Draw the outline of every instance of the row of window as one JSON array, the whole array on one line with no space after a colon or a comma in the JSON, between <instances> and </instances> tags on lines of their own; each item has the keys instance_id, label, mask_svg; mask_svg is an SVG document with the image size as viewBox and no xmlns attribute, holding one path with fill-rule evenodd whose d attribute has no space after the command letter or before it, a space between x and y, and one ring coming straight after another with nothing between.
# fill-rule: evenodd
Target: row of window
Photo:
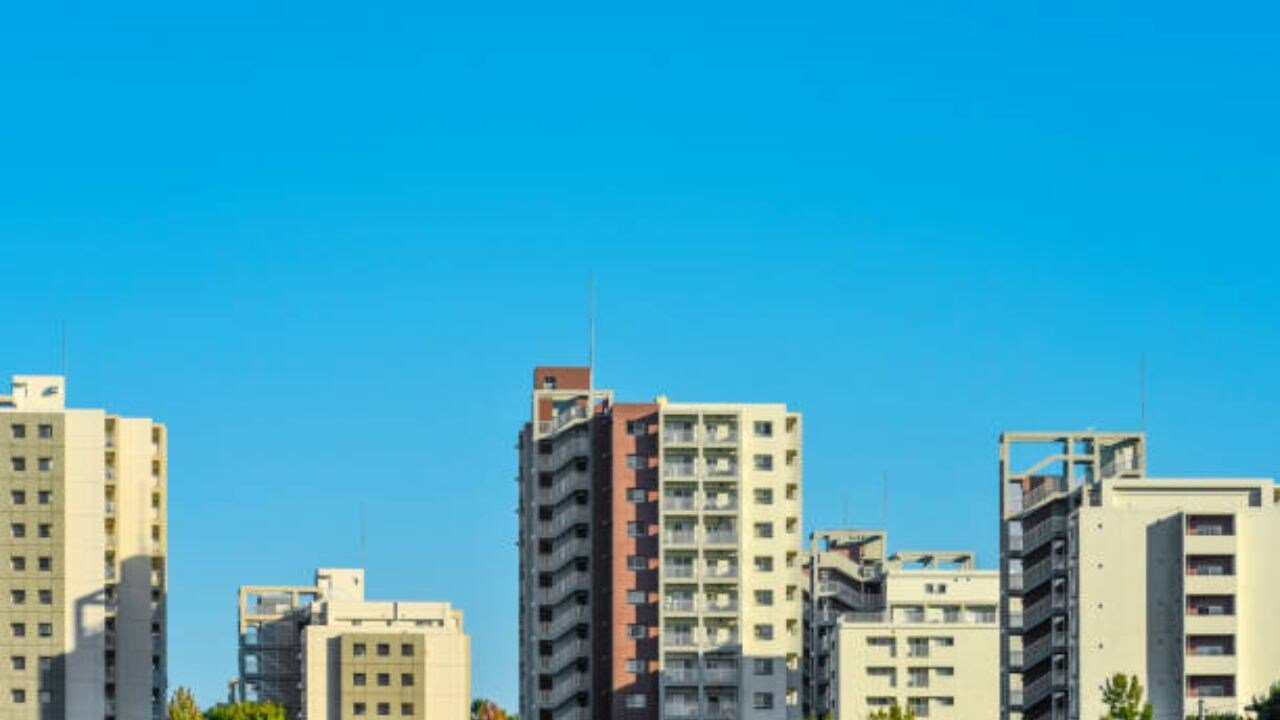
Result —
<instances>
[{"instance_id":1,"label":"row of window","mask_svg":"<svg viewBox=\"0 0 1280 720\"><path fill-rule=\"evenodd\" d=\"M374 676L377 687L391 687L391 673L378 673ZM367 686L368 680L366 673L353 673L353 685L359 687ZM400 685L403 687L411 687L415 685L413 673L401 673L400 678ZM412 648L412 645L406 647Z\"/></svg>"},{"instance_id":2,"label":"row of window","mask_svg":"<svg viewBox=\"0 0 1280 720\"><path fill-rule=\"evenodd\" d=\"M24 638L28 636L26 623L18 622L10 623L11 637L16 638ZM53 633L53 625L50 623L37 623L37 633L39 637L52 637Z\"/></svg>"},{"instance_id":3,"label":"row of window","mask_svg":"<svg viewBox=\"0 0 1280 720\"><path fill-rule=\"evenodd\" d=\"M28 591L25 589L16 588L10 590L10 602L14 605L23 605L27 604L28 598ZM53 591L50 589L37 589L37 598L40 605L53 605Z\"/></svg>"},{"instance_id":4,"label":"row of window","mask_svg":"<svg viewBox=\"0 0 1280 720\"><path fill-rule=\"evenodd\" d=\"M10 657L11 669L14 671L25 671L28 665L26 656L19 655L15 655ZM38 667L41 672L49 672L52 668L52 658L44 656L38 657Z\"/></svg>"},{"instance_id":5,"label":"row of window","mask_svg":"<svg viewBox=\"0 0 1280 720\"><path fill-rule=\"evenodd\" d=\"M11 493L11 503L16 506L27 504L27 492L23 490L13 490ZM48 490L42 490L37 492L37 499L39 504L44 505L50 504L52 499L52 491Z\"/></svg>"},{"instance_id":6,"label":"row of window","mask_svg":"<svg viewBox=\"0 0 1280 720\"><path fill-rule=\"evenodd\" d=\"M11 523L10 528L11 537L15 539L23 539L28 536L26 523ZM38 538L52 538L52 524L46 523L40 523L37 527Z\"/></svg>"},{"instance_id":7,"label":"row of window","mask_svg":"<svg viewBox=\"0 0 1280 720\"><path fill-rule=\"evenodd\" d=\"M375 646L375 652L376 656L383 657L391 656L391 645L387 643L377 643ZM366 656L368 651L367 643L353 643L353 656ZM414 644L406 643L400 645L400 655L403 657L412 657L414 654Z\"/></svg>"},{"instance_id":8,"label":"row of window","mask_svg":"<svg viewBox=\"0 0 1280 720\"><path fill-rule=\"evenodd\" d=\"M27 570L28 565L26 556L15 555L10 557L10 568L15 572L22 572ZM52 572L53 568L53 561L51 556L41 556L37 558L37 569L42 572Z\"/></svg>"},{"instance_id":9,"label":"row of window","mask_svg":"<svg viewBox=\"0 0 1280 720\"><path fill-rule=\"evenodd\" d=\"M637 436L649 434L649 423L644 420L632 420L627 422L626 428L628 435ZM753 421L753 434L757 437L773 437L773 421ZM694 422L690 421L669 420L666 424L667 431L673 433L692 432ZM736 432L736 425L729 425L730 432ZM724 424L709 423L714 426Z\"/></svg>"},{"instance_id":10,"label":"row of window","mask_svg":"<svg viewBox=\"0 0 1280 720\"><path fill-rule=\"evenodd\" d=\"M10 465L13 472L25 472L28 467L27 458L22 456L14 456L10 458ZM50 472L53 468L53 459L48 457L41 457L36 459L36 469L41 472Z\"/></svg>"},{"instance_id":11,"label":"row of window","mask_svg":"<svg viewBox=\"0 0 1280 720\"><path fill-rule=\"evenodd\" d=\"M24 439L28 437L28 432L27 425L23 424L11 424L11 437L14 439ZM41 439L52 439L54 434L53 424L39 424L37 427L37 437Z\"/></svg>"},{"instance_id":12,"label":"row of window","mask_svg":"<svg viewBox=\"0 0 1280 720\"><path fill-rule=\"evenodd\" d=\"M381 702L375 704L375 714L378 716L392 716L392 704L387 702ZM352 707L352 714L356 716L364 716L368 715L368 704L363 702L355 702ZM414 703L400 703L400 716L407 717L414 715Z\"/></svg>"},{"instance_id":13,"label":"row of window","mask_svg":"<svg viewBox=\"0 0 1280 720\"><path fill-rule=\"evenodd\" d=\"M19 688L15 688L11 690L11 699L14 704L25 704L27 701L27 690ZM50 691L46 690L41 690L38 694L40 704L47 704L52 702L52 696Z\"/></svg>"}]
</instances>

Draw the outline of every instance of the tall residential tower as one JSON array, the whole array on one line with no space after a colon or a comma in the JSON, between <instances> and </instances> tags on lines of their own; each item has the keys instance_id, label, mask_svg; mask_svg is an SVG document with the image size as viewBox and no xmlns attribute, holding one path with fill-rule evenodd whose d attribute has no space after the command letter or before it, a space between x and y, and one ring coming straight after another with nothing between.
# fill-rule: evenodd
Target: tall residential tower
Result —
<instances>
[{"instance_id":1,"label":"tall residential tower","mask_svg":"<svg viewBox=\"0 0 1280 720\"><path fill-rule=\"evenodd\" d=\"M532 416L520 434L519 511L521 716L537 720L609 718L799 718L801 652L801 417L780 404L676 404L661 397L650 403L615 403L611 391L595 390L587 367L539 367L533 375Z\"/></svg>"},{"instance_id":2,"label":"tall residential tower","mask_svg":"<svg viewBox=\"0 0 1280 720\"><path fill-rule=\"evenodd\" d=\"M166 693L166 434L164 426L147 419L127 418L99 410L66 408L66 380L60 376L14 376L10 394L0 396L0 523L8 555L0 561L0 583L6 596L1 608L0 719L32 720L100 718L126 720L160 717Z\"/></svg>"},{"instance_id":3,"label":"tall residential tower","mask_svg":"<svg viewBox=\"0 0 1280 720\"><path fill-rule=\"evenodd\" d=\"M1101 687L1115 673L1137 675L1159 718L1181 718L1197 714L1202 702L1208 714L1241 714L1251 695L1262 693L1280 677L1280 570L1275 554L1280 545L1280 494L1271 479L1158 479L1147 476L1145 437L1138 433L1006 432L1000 446L1002 585L1002 718L1022 720L1087 720L1103 715Z\"/></svg>"}]
</instances>

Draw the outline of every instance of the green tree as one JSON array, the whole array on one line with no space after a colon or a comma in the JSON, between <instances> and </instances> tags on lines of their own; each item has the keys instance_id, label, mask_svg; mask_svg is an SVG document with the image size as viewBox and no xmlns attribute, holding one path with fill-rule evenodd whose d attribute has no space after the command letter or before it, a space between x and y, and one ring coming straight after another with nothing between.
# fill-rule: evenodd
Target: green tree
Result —
<instances>
[{"instance_id":1,"label":"green tree","mask_svg":"<svg viewBox=\"0 0 1280 720\"><path fill-rule=\"evenodd\" d=\"M173 694L168 704L166 716L167 720L204 720L190 689L179 686Z\"/></svg>"},{"instance_id":2,"label":"green tree","mask_svg":"<svg viewBox=\"0 0 1280 720\"><path fill-rule=\"evenodd\" d=\"M893 705L888 708L872 712L869 717L869 720L916 720L916 716L915 711L909 708L905 713L895 700Z\"/></svg>"},{"instance_id":3,"label":"green tree","mask_svg":"<svg viewBox=\"0 0 1280 720\"><path fill-rule=\"evenodd\" d=\"M282 706L267 702L252 702L245 701L234 703L223 703L210 708L205 712L205 720L286 720L285 710Z\"/></svg>"},{"instance_id":4,"label":"green tree","mask_svg":"<svg viewBox=\"0 0 1280 720\"><path fill-rule=\"evenodd\" d=\"M1271 685L1267 694L1263 696L1255 696L1247 709L1256 714L1256 720L1280 720L1280 681Z\"/></svg>"},{"instance_id":5,"label":"green tree","mask_svg":"<svg viewBox=\"0 0 1280 720\"><path fill-rule=\"evenodd\" d=\"M1144 691L1136 676L1127 676L1122 673L1117 673L1107 680L1103 687L1103 701L1109 709L1101 720L1154 720L1154 711L1150 702L1144 702Z\"/></svg>"}]
</instances>

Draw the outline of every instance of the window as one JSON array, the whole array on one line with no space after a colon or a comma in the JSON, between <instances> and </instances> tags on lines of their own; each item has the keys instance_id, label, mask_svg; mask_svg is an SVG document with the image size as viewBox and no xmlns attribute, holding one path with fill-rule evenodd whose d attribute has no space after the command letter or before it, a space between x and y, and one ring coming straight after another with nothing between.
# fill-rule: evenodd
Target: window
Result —
<instances>
[{"instance_id":1,"label":"window","mask_svg":"<svg viewBox=\"0 0 1280 720\"><path fill-rule=\"evenodd\" d=\"M21 589L13 589L11 592L11 603L17 605L25 604L26 600L26 591Z\"/></svg>"},{"instance_id":2,"label":"window","mask_svg":"<svg viewBox=\"0 0 1280 720\"><path fill-rule=\"evenodd\" d=\"M49 672L52 668L52 658L43 656L38 658L38 667L41 672Z\"/></svg>"},{"instance_id":3,"label":"window","mask_svg":"<svg viewBox=\"0 0 1280 720\"><path fill-rule=\"evenodd\" d=\"M15 671L23 671L26 667L26 660L25 656L11 656L11 668Z\"/></svg>"},{"instance_id":4,"label":"window","mask_svg":"<svg viewBox=\"0 0 1280 720\"><path fill-rule=\"evenodd\" d=\"M355 673L353 676L353 685L358 687L362 687L367 685L367 677L365 673Z\"/></svg>"},{"instance_id":5,"label":"window","mask_svg":"<svg viewBox=\"0 0 1280 720\"><path fill-rule=\"evenodd\" d=\"M19 638L26 636L26 627L24 623L11 623L11 636Z\"/></svg>"},{"instance_id":6,"label":"window","mask_svg":"<svg viewBox=\"0 0 1280 720\"><path fill-rule=\"evenodd\" d=\"M11 556L11 569L18 572L25 571L26 567L26 561L25 557L19 556Z\"/></svg>"},{"instance_id":7,"label":"window","mask_svg":"<svg viewBox=\"0 0 1280 720\"><path fill-rule=\"evenodd\" d=\"M415 655L414 649L414 645L409 643L401 644L401 656L406 657L411 657Z\"/></svg>"},{"instance_id":8,"label":"window","mask_svg":"<svg viewBox=\"0 0 1280 720\"><path fill-rule=\"evenodd\" d=\"M38 526L38 534L40 538L50 538L52 535L52 525L45 523Z\"/></svg>"},{"instance_id":9,"label":"window","mask_svg":"<svg viewBox=\"0 0 1280 720\"><path fill-rule=\"evenodd\" d=\"M52 624L48 623L40 623L38 626L38 635L41 637L51 637L53 634Z\"/></svg>"},{"instance_id":10,"label":"window","mask_svg":"<svg viewBox=\"0 0 1280 720\"><path fill-rule=\"evenodd\" d=\"M953 667L938 667L934 669L938 676L945 677L949 677L954 676L955 672Z\"/></svg>"},{"instance_id":11,"label":"window","mask_svg":"<svg viewBox=\"0 0 1280 720\"><path fill-rule=\"evenodd\" d=\"M773 568L773 558L768 556L756 556L754 559L754 567L757 572L772 572Z\"/></svg>"},{"instance_id":12,"label":"window","mask_svg":"<svg viewBox=\"0 0 1280 720\"><path fill-rule=\"evenodd\" d=\"M758 437L771 437L773 434L773 426L771 421L755 421L753 424L754 435Z\"/></svg>"},{"instance_id":13,"label":"window","mask_svg":"<svg viewBox=\"0 0 1280 720\"><path fill-rule=\"evenodd\" d=\"M543 377L543 389L548 389L552 390L557 388L557 380L555 376L548 375Z\"/></svg>"},{"instance_id":14,"label":"window","mask_svg":"<svg viewBox=\"0 0 1280 720\"><path fill-rule=\"evenodd\" d=\"M628 604L635 605L644 604L647 599L647 593L642 590L629 590L626 595Z\"/></svg>"},{"instance_id":15,"label":"window","mask_svg":"<svg viewBox=\"0 0 1280 720\"><path fill-rule=\"evenodd\" d=\"M12 703L21 704L26 702L26 694L24 689L13 689L11 692Z\"/></svg>"},{"instance_id":16,"label":"window","mask_svg":"<svg viewBox=\"0 0 1280 720\"><path fill-rule=\"evenodd\" d=\"M767 710L773 708L773 694L766 692L757 692L753 694L753 709Z\"/></svg>"},{"instance_id":17,"label":"window","mask_svg":"<svg viewBox=\"0 0 1280 720\"><path fill-rule=\"evenodd\" d=\"M38 591L39 603L43 605L51 605L53 601L53 595L52 590L46 589L42 589Z\"/></svg>"},{"instance_id":18,"label":"window","mask_svg":"<svg viewBox=\"0 0 1280 720\"><path fill-rule=\"evenodd\" d=\"M756 538L768 539L773 537L773 524L770 522L754 523L754 533Z\"/></svg>"},{"instance_id":19,"label":"window","mask_svg":"<svg viewBox=\"0 0 1280 720\"><path fill-rule=\"evenodd\" d=\"M52 570L52 557L38 557L38 570L47 572Z\"/></svg>"},{"instance_id":20,"label":"window","mask_svg":"<svg viewBox=\"0 0 1280 720\"><path fill-rule=\"evenodd\" d=\"M626 660L626 672L630 674L639 674L645 672L645 662L638 659L632 658Z\"/></svg>"},{"instance_id":21,"label":"window","mask_svg":"<svg viewBox=\"0 0 1280 720\"><path fill-rule=\"evenodd\" d=\"M929 686L929 670L926 668L908 668L908 687L924 688Z\"/></svg>"},{"instance_id":22,"label":"window","mask_svg":"<svg viewBox=\"0 0 1280 720\"><path fill-rule=\"evenodd\" d=\"M773 592L770 590L758 590L754 591L755 604L762 606L772 606L774 603Z\"/></svg>"},{"instance_id":23,"label":"window","mask_svg":"<svg viewBox=\"0 0 1280 720\"><path fill-rule=\"evenodd\" d=\"M42 505L46 505L50 504L51 500L52 492L50 491L38 491L38 503Z\"/></svg>"},{"instance_id":24,"label":"window","mask_svg":"<svg viewBox=\"0 0 1280 720\"><path fill-rule=\"evenodd\" d=\"M627 468L635 470L646 469L648 465L647 459L644 455L630 454L626 458Z\"/></svg>"},{"instance_id":25,"label":"window","mask_svg":"<svg viewBox=\"0 0 1280 720\"><path fill-rule=\"evenodd\" d=\"M908 708L911 713L918 717L928 717L929 702L929 698L908 698Z\"/></svg>"},{"instance_id":26,"label":"window","mask_svg":"<svg viewBox=\"0 0 1280 720\"><path fill-rule=\"evenodd\" d=\"M389 687L391 683L389 673L378 673L376 677L376 682L379 687Z\"/></svg>"},{"instance_id":27,"label":"window","mask_svg":"<svg viewBox=\"0 0 1280 720\"><path fill-rule=\"evenodd\" d=\"M26 531L25 524L21 523L13 523L11 526L11 536L14 538L24 538L26 535Z\"/></svg>"},{"instance_id":28,"label":"window","mask_svg":"<svg viewBox=\"0 0 1280 720\"><path fill-rule=\"evenodd\" d=\"M385 702L381 702L377 704L377 715L382 716L390 716L390 703Z\"/></svg>"},{"instance_id":29,"label":"window","mask_svg":"<svg viewBox=\"0 0 1280 720\"><path fill-rule=\"evenodd\" d=\"M49 439L53 437L53 426L49 424L42 424L38 426L38 437L44 439Z\"/></svg>"},{"instance_id":30,"label":"window","mask_svg":"<svg viewBox=\"0 0 1280 720\"><path fill-rule=\"evenodd\" d=\"M641 503L647 501L647 493L644 489L636 488L629 488L627 491L627 501L633 503Z\"/></svg>"},{"instance_id":31,"label":"window","mask_svg":"<svg viewBox=\"0 0 1280 720\"><path fill-rule=\"evenodd\" d=\"M50 472L52 469L52 459L43 457L37 460L37 469L41 472Z\"/></svg>"},{"instance_id":32,"label":"window","mask_svg":"<svg viewBox=\"0 0 1280 720\"><path fill-rule=\"evenodd\" d=\"M773 659L765 659L757 658L753 660L753 674L759 676L773 675Z\"/></svg>"},{"instance_id":33,"label":"window","mask_svg":"<svg viewBox=\"0 0 1280 720\"><path fill-rule=\"evenodd\" d=\"M12 438L17 439L21 439L26 437L26 425L14 424L11 427Z\"/></svg>"},{"instance_id":34,"label":"window","mask_svg":"<svg viewBox=\"0 0 1280 720\"><path fill-rule=\"evenodd\" d=\"M646 535L647 531L646 523L642 522L627 522L627 531L628 537L642 537Z\"/></svg>"},{"instance_id":35,"label":"window","mask_svg":"<svg viewBox=\"0 0 1280 720\"><path fill-rule=\"evenodd\" d=\"M23 472L26 468L26 462L24 457L13 457L11 460L11 467L14 472Z\"/></svg>"},{"instance_id":36,"label":"window","mask_svg":"<svg viewBox=\"0 0 1280 720\"><path fill-rule=\"evenodd\" d=\"M353 704L353 714L357 716L362 716L366 715L366 704L357 702Z\"/></svg>"},{"instance_id":37,"label":"window","mask_svg":"<svg viewBox=\"0 0 1280 720\"><path fill-rule=\"evenodd\" d=\"M401 716L414 716L414 707L413 703L401 703Z\"/></svg>"},{"instance_id":38,"label":"window","mask_svg":"<svg viewBox=\"0 0 1280 720\"><path fill-rule=\"evenodd\" d=\"M773 504L773 491L770 489L758 488L753 491L754 499L755 503L761 505L769 505Z\"/></svg>"},{"instance_id":39,"label":"window","mask_svg":"<svg viewBox=\"0 0 1280 720\"><path fill-rule=\"evenodd\" d=\"M774 636L773 624L758 624L754 626L754 637L758 640L772 640Z\"/></svg>"},{"instance_id":40,"label":"window","mask_svg":"<svg viewBox=\"0 0 1280 720\"><path fill-rule=\"evenodd\" d=\"M753 459L755 471L769 471L773 470L773 456L769 454L756 454Z\"/></svg>"},{"instance_id":41,"label":"window","mask_svg":"<svg viewBox=\"0 0 1280 720\"><path fill-rule=\"evenodd\" d=\"M366 645L363 643L355 643L353 646L353 655L358 657L366 655Z\"/></svg>"},{"instance_id":42,"label":"window","mask_svg":"<svg viewBox=\"0 0 1280 720\"><path fill-rule=\"evenodd\" d=\"M634 639L642 639L647 637L647 626L640 624L629 624L627 627L627 633L629 638Z\"/></svg>"},{"instance_id":43,"label":"window","mask_svg":"<svg viewBox=\"0 0 1280 720\"><path fill-rule=\"evenodd\" d=\"M635 571L639 571L648 569L648 562L646 558L637 556L628 556L627 565L629 570Z\"/></svg>"},{"instance_id":44,"label":"window","mask_svg":"<svg viewBox=\"0 0 1280 720\"><path fill-rule=\"evenodd\" d=\"M635 436L639 436L647 434L648 430L648 425L646 421L640 420L631 420L626 422L626 431L628 435Z\"/></svg>"},{"instance_id":45,"label":"window","mask_svg":"<svg viewBox=\"0 0 1280 720\"><path fill-rule=\"evenodd\" d=\"M11 492L11 500L14 505L26 505L26 495L24 491L16 490Z\"/></svg>"},{"instance_id":46,"label":"window","mask_svg":"<svg viewBox=\"0 0 1280 720\"><path fill-rule=\"evenodd\" d=\"M381 657L385 657L390 656L390 645L386 643L379 643L376 647L376 654Z\"/></svg>"},{"instance_id":47,"label":"window","mask_svg":"<svg viewBox=\"0 0 1280 720\"><path fill-rule=\"evenodd\" d=\"M631 709L642 709L646 707L646 695L639 693L630 693L626 695L625 704L626 708Z\"/></svg>"}]
</instances>

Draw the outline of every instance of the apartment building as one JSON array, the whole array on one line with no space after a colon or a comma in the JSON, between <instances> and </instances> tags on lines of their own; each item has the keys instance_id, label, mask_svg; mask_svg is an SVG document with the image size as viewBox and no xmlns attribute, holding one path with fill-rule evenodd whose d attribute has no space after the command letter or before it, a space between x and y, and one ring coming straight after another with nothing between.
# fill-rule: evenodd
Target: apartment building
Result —
<instances>
[{"instance_id":1,"label":"apartment building","mask_svg":"<svg viewBox=\"0 0 1280 720\"><path fill-rule=\"evenodd\" d=\"M285 706L287 717L314 720L346 720L365 716L450 720L468 715L470 702L470 641L464 631L462 613L444 602L366 601L363 569L319 569L313 586L245 586L239 592L239 689L241 699L271 701Z\"/></svg>"},{"instance_id":2,"label":"apartment building","mask_svg":"<svg viewBox=\"0 0 1280 720\"><path fill-rule=\"evenodd\" d=\"M812 536L807 569L807 680L806 715L835 717L839 720L864 720L871 713L895 705L913 711L917 717L956 720L997 716L999 709L999 675L998 572L975 569L975 555L966 551L902 551L886 556L887 536L882 530L819 531Z\"/></svg>"},{"instance_id":3,"label":"apartment building","mask_svg":"<svg viewBox=\"0 0 1280 720\"><path fill-rule=\"evenodd\" d=\"M535 369L531 418L519 436L521 716L543 720L570 718L799 718L801 631L801 417L783 405L674 403L661 396L650 403L616 403L610 391L595 389L587 367L542 367Z\"/></svg>"},{"instance_id":4,"label":"apartment building","mask_svg":"<svg viewBox=\"0 0 1280 720\"><path fill-rule=\"evenodd\" d=\"M1280 677L1280 645L1275 642L1280 614L1280 568L1273 553L1280 544L1280 495L1272 479L1161 479L1147 475L1145 437L1140 433L1086 432L1006 432L1000 443L1002 583L1002 718L1033 720L1047 718L1089 719L1103 714L1101 689L1107 677L1121 672L1138 676L1159 719L1194 716L1203 702L1207 713L1242 713L1252 694L1259 694Z\"/></svg>"},{"instance_id":5,"label":"apartment building","mask_svg":"<svg viewBox=\"0 0 1280 720\"><path fill-rule=\"evenodd\" d=\"M100 409L67 409L64 376L13 376L9 395L0 395L0 530L5 534L5 558L0 559L0 585L7 596L0 612L0 720L160 718L166 691L166 434L164 426L147 419L121 417Z\"/></svg>"}]
</instances>

